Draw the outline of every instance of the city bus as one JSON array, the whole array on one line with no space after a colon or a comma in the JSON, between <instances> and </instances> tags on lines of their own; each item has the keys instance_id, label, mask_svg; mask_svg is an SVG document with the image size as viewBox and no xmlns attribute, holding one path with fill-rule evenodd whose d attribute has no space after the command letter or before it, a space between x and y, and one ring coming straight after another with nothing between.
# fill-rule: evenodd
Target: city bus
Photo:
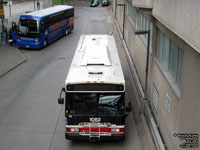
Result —
<instances>
[{"instance_id":1,"label":"city bus","mask_svg":"<svg viewBox=\"0 0 200 150\"><path fill-rule=\"evenodd\" d=\"M92 142L105 141L117 141L124 140L125 136L125 119L128 114L131 110L131 104L129 101L128 105L125 105L125 81L116 46L114 38L112 35L99 35L92 34L90 35L83 35L81 36L76 50L68 73L65 82L65 87L61 89L60 95L58 99L58 104L65 104L65 138L69 140L87 140ZM61 97L64 92L65 94L65 99Z\"/></svg>"},{"instance_id":2,"label":"city bus","mask_svg":"<svg viewBox=\"0 0 200 150\"><path fill-rule=\"evenodd\" d=\"M69 34L73 29L74 27L74 8L73 6L63 5L58 5L56 6L44 9L37 11L27 13L20 16L18 25L17 26L15 22L12 23L12 30L11 34L12 39L11 41L13 46L14 45L20 48L40 49L47 46L49 43L54 41L62 36Z\"/></svg>"}]
</instances>

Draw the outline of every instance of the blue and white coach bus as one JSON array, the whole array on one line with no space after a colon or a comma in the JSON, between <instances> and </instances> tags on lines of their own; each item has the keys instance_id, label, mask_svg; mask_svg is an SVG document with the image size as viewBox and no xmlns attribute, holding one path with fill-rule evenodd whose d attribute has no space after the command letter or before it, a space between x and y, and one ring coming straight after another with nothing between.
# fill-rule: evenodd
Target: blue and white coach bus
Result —
<instances>
[{"instance_id":1,"label":"blue and white coach bus","mask_svg":"<svg viewBox=\"0 0 200 150\"><path fill-rule=\"evenodd\" d=\"M72 63L65 81L65 88L62 88L58 102L59 104L63 104L65 102L65 134L66 139L71 140L88 140L92 142L105 141L119 141L124 139L125 135L125 120L127 113L131 111L131 103L126 107L125 100L125 81L117 49L115 42L114 37L110 35L81 35ZM65 93L65 100L61 97L62 93Z\"/></svg>"},{"instance_id":2,"label":"blue and white coach bus","mask_svg":"<svg viewBox=\"0 0 200 150\"><path fill-rule=\"evenodd\" d=\"M73 30L74 26L74 6L62 5L52 7L48 8L37 11L24 14L20 15L18 27L14 21L12 24L12 41L11 39L12 44L20 48L26 48L39 49L45 47L51 42L59 38L60 37L68 34Z\"/></svg>"}]
</instances>

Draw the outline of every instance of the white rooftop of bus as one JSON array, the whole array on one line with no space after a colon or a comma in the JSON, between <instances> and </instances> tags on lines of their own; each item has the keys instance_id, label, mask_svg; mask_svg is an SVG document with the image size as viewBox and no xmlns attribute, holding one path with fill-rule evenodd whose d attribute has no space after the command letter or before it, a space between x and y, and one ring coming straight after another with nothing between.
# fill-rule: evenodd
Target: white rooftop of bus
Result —
<instances>
[{"instance_id":1,"label":"white rooftop of bus","mask_svg":"<svg viewBox=\"0 0 200 150\"><path fill-rule=\"evenodd\" d=\"M119 84L125 84L125 82L121 65L117 49L115 42L114 37L110 35L105 35L99 34L101 35L96 35L90 34L92 35L83 35L81 36L70 67L65 83L66 85L71 84L93 83L98 83Z\"/></svg>"},{"instance_id":2,"label":"white rooftop of bus","mask_svg":"<svg viewBox=\"0 0 200 150\"><path fill-rule=\"evenodd\" d=\"M21 15L29 15L37 17L49 16L47 15L53 14L57 12L60 12L64 10L73 8L73 6L65 5L55 5L57 6L47 8L32 12L24 14Z\"/></svg>"}]
</instances>

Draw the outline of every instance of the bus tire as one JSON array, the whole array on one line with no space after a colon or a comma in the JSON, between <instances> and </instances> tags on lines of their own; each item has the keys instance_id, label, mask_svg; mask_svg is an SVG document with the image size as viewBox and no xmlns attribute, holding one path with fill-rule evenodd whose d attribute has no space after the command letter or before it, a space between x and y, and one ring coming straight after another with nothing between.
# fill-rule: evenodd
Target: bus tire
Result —
<instances>
[{"instance_id":1,"label":"bus tire","mask_svg":"<svg viewBox=\"0 0 200 150\"><path fill-rule=\"evenodd\" d=\"M69 29L67 28L65 32L65 35L68 35L69 33Z\"/></svg>"},{"instance_id":2,"label":"bus tire","mask_svg":"<svg viewBox=\"0 0 200 150\"><path fill-rule=\"evenodd\" d=\"M71 27L69 27L68 30L68 34L72 33L71 32Z\"/></svg>"},{"instance_id":3,"label":"bus tire","mask_svg":"<svg viewBox=\"0 0 200 150\"><path fill-rule=\"evenodd\" d=\"M45 39L43 45L44 49L47 45L47 39Z\"/></svg>"}]
</instances>

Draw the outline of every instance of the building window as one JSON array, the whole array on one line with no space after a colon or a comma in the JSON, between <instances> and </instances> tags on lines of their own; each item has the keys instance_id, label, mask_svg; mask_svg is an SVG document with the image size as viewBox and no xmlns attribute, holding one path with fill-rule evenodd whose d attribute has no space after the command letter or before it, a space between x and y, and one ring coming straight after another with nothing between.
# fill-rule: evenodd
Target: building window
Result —
<instances>
[{"instance_id":1,"label":"building window","mask_svg":"<svg viewBox=\"0 0 200 150\"><path fill-rule=\"evenodd\" d=\"M173 76L175 80L178 84L180 87L181 83L182 71L183 53L183 50L182 50L171 40L161 31L159 29L158 34L158 48L157 55L159 59L169 71L172 76Z\"/></svg>"},{"instance_id":2,"label":"building window","mask_svg":"<svg viewBox=\"0 0 200 150\"><path fill-rule=\"evenodd\" d=\"M178 53L178 48L176 44L173 43L175 42L171 42L170 44L170 48L169 53L170 51L169 55L170 53L169 57L170 55L169 62L169 70L170 72L173 76L175 79L177 67Z\"/></svg>"},{"instance_id":3,"label":"building window","mask_svg":"<svg viewBox=\"0 0 200 150\"><path fill-rule=\"evenodd\" d=\"M136 11L134 6L132 6L132 5L129 1L128 4L128 16L134 25L135 21L135 15Z\"/></svg>"},{"instance_id":4,"label":"building window","mask_svg":"<svg viewBox=\"0 0 200 150\"><path fill-rule=\"evenodd\" d=\"M149 30L150 28L150 46L152 49L152 45L153 41L152 43L153 37L153 23L146 17L140 12L138 12L138 19L139 17L138 26L139 30ZM145 37L143 39L144 43L146 43L148 36L146 33L143 37Z\"/></svg>"},{"instance_id":5,"label":"building window","mask_svg":"<svg viewBox=\"0 0 200 150\"><path fill-rule=\"evenodd\" d=\"M168 37L164 35L163 40L163 55L162 59L165 66L167 67L169 58L169 38Z\"/></svg>"}]
</instances>

